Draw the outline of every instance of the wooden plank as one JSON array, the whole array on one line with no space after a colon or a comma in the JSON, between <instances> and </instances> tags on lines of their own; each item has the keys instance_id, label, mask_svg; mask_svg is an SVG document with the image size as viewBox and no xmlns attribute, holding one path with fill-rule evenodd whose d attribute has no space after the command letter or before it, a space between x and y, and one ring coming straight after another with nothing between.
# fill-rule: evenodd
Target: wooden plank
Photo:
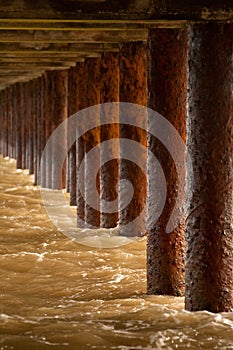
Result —
<instances>
[{"instance_id":1,"label":"wooden plank","mask_svg":"<svg viewBox=\"0 0 233 350\"><path fill-rule=\"evenodd\" d=\"M75 64L77 56L78 55L74 56L73 55L73 60L71 61L69 56L68 58L64 56L62 57L52 57L48 56L46 57L42 56L42 57L35 56L31 57L24 57L20 56L16 57L0 57L0 66L2 63L6 64L7 62L7 64L11 63L13 65L20 63L28 64L41 63L49 64L53 63L57 64L58 63L63 63L67 65L70 65Z\"/></svg>"},{"instance_id":2,"label":"wooden plank","mask_svg":"<svg viewBox=\"0 0 233 350\"><path fill-rule=\"evenodd\" d=\"M33 70L34 68L38 69L37 68L45 70L48 70L52 68L57 69L55 68L64 67L62 68L74 66L76 65L76 62L62 61L64 62L46 62L48 63L40 62L22 62L16 63L0 62L0 72L6 70Z\"/></svg>"},{"instance_id":3,"label":"wooden plank","mask_svg":"<svg viewBox=\"0 0 233 350\"><path fill-rule=\"evenodd\" d=\"M109 42L116 43L128 41L146 41L147 39L148 32L146 29L142 29L118 30L113 31L111 30L103 30L105 31L91 29L93 30L72 31L74 30L58 30L54 31L38 30L27 31L23 30L0 30L0 43L9 42L13 43L24 42L47 43L88 43L103 42L101 43Z\"/></svg>"},{"instance_id":4,"label":"wooden plank","mask_svg":"<svg viewBox=\"0 0 233 350\"><path fill-rule=\"evenodd\" d=\"M130 29L149 28L147 29L156 28L164 28L162 27L171 28L176 28L186 24L185 20L174 21L170 20L74 20L38 19L5 19L1 19L0 26L0 30L63 30L71 30L75 31L90 30L111 30L113 31L122 29L125 30Z\"/></svg>"},{"instance_id":5,"label":"wooden plank","mask_svg":"<svg viewBox=\"0 0 233 350\"><path fill-rule=\"evenodd\" d=\"M23 53L32 54L53 54L55 55L64 53L67 54L71 54L91 52L102 52L117 51L119 50L118 43L104 43L100 42L92 43L41 43L39 44L35 42L22 43L18 42L0 42L0 48L1 56L6 53L16 52L20 54L25 54Z\"/></svg>"}]
</instances>

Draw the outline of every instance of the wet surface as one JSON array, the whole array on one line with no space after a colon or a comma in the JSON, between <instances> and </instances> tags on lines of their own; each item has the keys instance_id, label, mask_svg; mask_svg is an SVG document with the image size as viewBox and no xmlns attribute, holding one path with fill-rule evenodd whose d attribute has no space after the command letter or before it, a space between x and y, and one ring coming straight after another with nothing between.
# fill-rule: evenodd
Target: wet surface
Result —
<instances>
[{"instance_id":1,"label":"wet surface","mask_svg":"<svg viewBox=\"0 0 233 350\"><path fill-rule=\"evenodd\" d=\"M192 27L189 34L189 80L187 132L187 151L190 156L192 167L188 167L187 174L187 202L186 235L187 247L186 282L188 287L186 291L186 308L191 311L207 309L212 312L227 311L233 311L233 244L232 240L233 228L233 141L233 105L232 92L233 70L233 23L210 23L201 25L197 24Z\"/></svg>"},{"instance_id":2,"label":"wet surface","mask_svg":"<svg viewBox=\"0 0 233 350\"><path fill-rule=\"evenodd\" d=\"M0 349L57 349L62 350L85 349L119 349L123 350L132 349L210 349L233 350L233 313L212 314L207 312L191 313L184 311L184 299L180 297L154 296L146 296L146 242L145 238L133 243L113 249L98 249L80 245L58 232L48 219L42 206L38 187L33 186L33 178L24 172L15 169L15 162L0 157L0 316Z\"/></svg>"},{"instance_id":3,"label":"wet surface","mask_svg":"<svg viewBox=\"0 0 233 350\"><path fill-rule=\"evenodd\" d=\"M179 192L183 202L185 193L185 149L186 127L187 55L187 29L162 29L150 30L148 44L149 48L148 61L149 59L148 89L150 92L148 102L149 107L161 114L179 133L182 138L183 147L179 148L176 137L170 134L168 144L170 147L178 152L181 160L181 166L178 165L175 159L170 153L165 143L161 142L150 133L148 143L148 148L152 152L153 156L149 152L148 159L148 222L154 222L153 208L158 202L158 191L155 190L158 179L158 175L154 172L152 159L155 156L158 160L163 170L166 181L167 195L163 210L159 219L151 225L148 231L148 245L147 249L148 261L148 292L151 294L167 294L179 296L183 296L185 287L184 274L185 239L184 226L184 216L181 210L183 204L179 204L180 221L177 227L173 227L169 234L164 234L167 230L167 226L177 201L177 195ZM149 116L148 124L149 132L153 127L153 116ZM162 128L160 133L164 133L164 128ZM184 177L180 182L179 176Z\"/></svg>"}]
</instances>

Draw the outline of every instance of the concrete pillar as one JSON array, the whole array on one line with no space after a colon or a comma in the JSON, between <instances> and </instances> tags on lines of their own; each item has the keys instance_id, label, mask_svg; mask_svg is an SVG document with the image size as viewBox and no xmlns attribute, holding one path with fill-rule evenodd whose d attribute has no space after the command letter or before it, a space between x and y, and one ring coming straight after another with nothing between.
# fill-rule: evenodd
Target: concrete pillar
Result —
<instances>
[{"instance_id":1,"label":"concrete pillar","mask_svg":"<svg viewBox=\"0 0 233 350\"><path fill-rule=\"evenodd\" d=\"M86 162L85 165L85 222L87 226L99 227L100 223L100 211L99 209L95 209L87 203L87 197L90 196L95 204L96 208L98 208L100 201L99 196L93 200L93 194L91 186L94 181L99 192L100 184L100 180L98 175L96 179L93 178L93 174L90 166L98 170L100 166L100 151L98 151L95 159L93 164ZM100 103L100 62L101 62L99 58L87 58L85 61L87 69L87 78L86 82L87 86L86 94L87 106L89 107ZM93 129L89 130L84 136L84 140L85 154L95 147L100 148L100 130L99 126L98 126ZM95 124L99 125L100 121L100 115L98 112L97 106L96 109L96 113L91 113L90 118L95 119Z\"/></svg>"},{"instance_id":2,"label":"concrete pillar","mask_svg":"<svg viewBox=\"0 0 233 350\"><path fill-rule=\"evenodd\" d=\"M126 236L134 236L144 234L146 229L145 224L145 217L142 217L137 226L136 231L130 230L128 232L126 225L138 217L146 205L146 173L134 163L124 159L124 152L126 151L122 145L121 139L130 139L135 141L146 147L147 133L140 128L127 125L120 124L120 164L119 175L120 179L126 179L131 183L134 190L134 194L132 199L128 206L120 210L119 215L119 234ZM120 102L127 102L147 106L147 55L146 44L143 42L128 42L120 45ZM124 207L125 189L121 185L119 188L119 206L120 208ZM145 165L146 169L146 161L145 152L137 155ZM120 123L124 123L124 115L120 115ZM135 117L135 121L141 118L140 112Z\"/></svg>"},{"instance_id":3,"label":"concrete pillar","mask_svg":"<svg viewBox=\"0 0 233 350\"><path fill-rule=\"evenodd\" d=\"M161 214L157 222L148 227L147 238L147 289L149 294L154 294L183 295L184 291L184 252L185 248L184 217L180 222L176 228L170 233L166 233L166 227L176 201L178 185L183 193L184 198L185 183L178 184L176 165L173 160L166 147L157 139L150 135L148 142L148 148L155 156L160 163L166 179L167 193L165 205ZM177 130L185 142L186 126L186 101L187 79L187 31L184 29L157 29L149 31L149 64L148 87L149 92L148 105L150 108L159 113L171 123ZM148 158L148 222L151 218L150 211L157 199L157 195L153 189L155 179L155 175L151 168L150 153ZM148 122L149 132L153 121L150 115ZM174 145L175 141L171 136L169 140L170 145Z\"/></svg>"},{"instance_id":4,"label":"concrete pillar","mask_svg":"<svg viewBox=\"0 0 233 350\"><path fill-rule=\"evenodd\" d=\"M57 71L52 71L52 82L53 102L52 125L52 131L54 131L58 125L64 121L67 117L68 113L68 70L61 70ZM65 188L65 178L66 174L65 163L63 166L62 173L62 178L59 173L60 169L57 169L53 160L52 161L52 189L61 189ZM66 135L64 139L60 139L59 144L53 144L52 149L53 147L52 153L53 152L52 158L55 157L56 152L61 152L64 147L66 143Z\"/></svg>"},{"instance_id":5,"label":"concrete pillar","mask_svg":"<svg viewBox=\"0 0 233 350\"><path fill-rule=\"evenodd\" d=\"M207 310L211 312L233 311L233 251L232 247L233 227L233 144L232 138L233 124L233 97L232 92L233 70L233 23L213 23L209 22L204 24L196 24L190 29L189 46L189 88L188 105L189 103L187 146L191 158L192 168L188 169L188 207L186 223L187 249L186 276L186 309L191 311L202 310Z\"/></svg>"},{"instance_id":6,"label":"concrete pillar","mask_svg":"<svg viewBox=\"0 0 233 350\"><path fill-rule=\"evenodd\" d=\"M118 178L119 154L119 145L115 146L109 145L107 149L104 152L114 159L104 164L100 170L100 208L101 214L100 223L101 227L107 228L116 227L118 220L118 210L114 213L104 213L101 206L101 199L108 201L114 201L118 196L117 190ZM119 53L107 53L102 56L101 65L101 103L118 102L119 100ZM119 124L107 124L102 126L101 125L100 135L101 143L110 139L119 139ZM100 159L103 159L103 148L100 148Z\"/></svg>"}]
</instances>

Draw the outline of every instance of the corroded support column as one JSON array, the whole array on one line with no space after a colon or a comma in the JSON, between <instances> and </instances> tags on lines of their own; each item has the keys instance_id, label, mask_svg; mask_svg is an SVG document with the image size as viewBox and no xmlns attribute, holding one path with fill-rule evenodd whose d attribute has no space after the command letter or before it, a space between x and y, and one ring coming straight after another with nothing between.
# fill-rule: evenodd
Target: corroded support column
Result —
<instances>
[{"instance_id":1,"label":"corroded support column","mask_svg":"<svg viewBox=\"0 0 233 350\"><path fill-rule=\"evenodd\" d=\"M102 166L100 170L100 201L101 221L100 223L101 227L109 228L117 226L118 216L118 212L112 213L103 213L101 205L101 199L108 201L112 201L116 199L118 195L117 191L118 177L119 151L119 145L114 146L109 144L107 148L105 146L104 153L102 146L100 149L100 159L104 159L104 156L108 156L113 159ZM119 53L107 53L102 56L101 67L101 103L118 102L119 100ZM100 133L101 143L107 140L115 139L119 138L119 124L106 124L101 127ZM115 108L113 112L116 112ZM104 115L103 118L104 123Z\"/></svg>"},{"instance_id":2,"label":"corroded support column","mask_svg":"<svg viewBox=\"0 0 233 350\"><path fill-rule=\"evenodd\" d=\"M3 104L3 95L4 91L2 89L0 92L0 126L1 124L0 133L0 154L4 155L3 154L4 142L4 127L3 129L4 121Z\"/></svg>"},{"instance_id":3,"label":"corroded support column","mask_svg":"<svg viewBox=\"0 0 233 350\"><path fill-rule=\"evenodd\" d=\"M44 134L42 141L43 141L42 153L44 149L49 138L51 134L51 118L52 112L51 114L53 104L52 103L52 88L50 72L45 72L43 76L43 98L42 96L43 102L42 100L43 106L43 115L42 117ZM41 186L45 188L52 188L51 173L52 166L51 159L51 154L47 149L46 157L42 157L44 158L42 165L41 163Z\"/></svg>"},{"instance_id":4,"label":"corroded support column","mask_svg":"<svg viewBox=\"0 0 233 350\"><path fill-rule=\"evenodd\" d=\"M83 197L79 186L85 186L85 184L80 182L85 179L85 172L83 168L84 173L81 174L80 169L80 165L84 159L85 153L85 149L84 145L85 143L84 139L84 135L81 135L76 141L76 167L77 171L76 175L77 179L76 199L77 209L77 227L84 227L85 219L85 200ZM77 62L77 69L78 73L77 78L78 79L77 86L77 94L78 110L81 110L87 107L87 84L86 86L87 78L87 67L85 62Z\"/></svg>"},{"instance_id":5,"label":"corroded support column","mask_svg":"<svg viewBox=\"0 0 233 350\"><path fill-rule=\"evenodd\" d=\"M12 116L13 120L12 122L14 126L12 130L13 144L13 158L16 159L17 157L17 131L16 127L17 123L17 114L18 110L17 101L17 84L15 84L13 85L12 100Z\"/></svg>"},{"instance_id":6,"label":"corroded support column","mask_svg":"<svg viewBox=\"0 0 233 350\"><path fill-rule=\"evenodd\" d=\"M2 92L2 97L1 101L2 107L2 151L3 157L6 157L8 152L7 153L8 140L7 123L7 102L6 104L7 98L7 89L4 89Z\"/></svg>"},{"instance_id":7,"label":"corroded support column","mask_svg":"<svg viewBox=\"0 0 233 350\"><path fill-rule=\"evenodd\" d=\"M38 105L39 119L39 155L38 159L39 179L39 183L41 186L42 182L44 185L46 180L45 178L46 176L45 169L45 162L41 164L41 158L43 150L46 144L46 138L45 117L45 79L43 74L39 79L40 87L39 96L38 94L38 99L39 107Z\"/></svg>"},{"instance_id":8,"label":"corroded support column","mask_svg":"<svg viewBox=\"0 0 233 350\"><path fill-rule=\"evenodd\" d=\"M40 144L41 142L40 151L40 183L42 187L46 187L46 161L44 157L41 163L41 160L42 154L47 142L46 125L46 121L47 117L46 113L47 109L47 81L46 76L44 73L41 78L41 87L40 102L41 106L40 110L41 114L40 119Z\"/></svg>"},{"instance_id":9,"label":"corroded support column","mask_svg":"<svg viewBox=\"0 0 233 350\"><path fill-rule=\"evenodd\" d=\"M48 141L52 133L52 124L53 102L52 81L52 71L48 71L45 75L45 124L45 128L46 140ZM52 153L47 150L45 163L46 161L45 170L45 182L44 187L52 189Z\"/></svg>"},{"instance_id":10,"label":"corroded support column","mask_svg":"<svg viewBox=\"0 0 233 350\"><path fill-rule=\"evenodd\" d=\"M207 310L213 312L233 311L233 251L232 247L233 227L233 142L232 138L233 124L233 97L232 92L233 70L233 24L223 23L209 23L203 24L195 24L190 31L189 56L189 104L187 145L193 168L188 169L188 185L189 190L187 219L186 224L187 246L186 281L186 310Z\"/></svg>"},{"instance_id":11,"label":"corroded support column","mask_svg":"<svg viewBox=\"0 0 233 350\"><path fill-rule=\"evenodd\" d=\"M25 165L26 169L29 169L30 157L30 151L31 153L30 145L30 141L29 143L30 137L30 109L29 90L29 82L26 82L24 85L24 90L25 90L24 94L25 98L24 100L25 106L24 111L25 109L25 116L24 114L25 122L25 161Z\"/></svg>"},{"instance_id":12,"label":"corroded support column","mask_svg":"<svg viewBox=\"0 0 233 350\"><path fill-rule=\"evenodd\" d=\"M33 139L34 147L34 155L33 153L34 161L34 183L37 184L38 184L38 170L39 172L38 165L38 156L39 152L38 145L38 135L39 131L38 126L38 86L39 80L38 78L33 81L33 89L34 93L33 102L33 109L34 129L34 135Z\"/></svg>"},{"instance_id":13,"label":"corroded support column","mask_svg":"<svg viewBox=\"0 0 233 350\"><path fill-rule=\"evenodd\" d=\"M147 268L148 294L155 294L184 295L184 254L185 246L184 219L183 217L177 227L170 233L166 233L166 227L175 204L179 185L184 197L185 183L178 183L176 164L174 162L166 147L156 138L150 135L148 143L149 150L153 153L159 162L162 168L166 179L167 197L163 211L156 223L153 223L153 217L151 217L151 210L158 199L153 187L155 186L155 175L152 169L151 155L148 156L148 231L147 254ZM149 68L148 85L149 95L148 104L150 108L159 113L171 123L177 130L185 142L186 124L185 120L186 115L187 63L187 31L184 29L157 29L149 31ZM149 132L153 121L151 115L148 121ZM175 140L170 136L168 143L175 146Z\"/></svg>"},{"instance_id":14,"label":"corroded support column","mask_svg":"<svg viewBox=\"0 0 233 350\"><path fill-rule=\"evenodd\" d=\"M40 167L41 147L41 97L41 77L40 77L36 79L35 84L35 133L34 138L35 136L35 147L36 151L35 156L35 184L38 185L40 184Z\"/></svg>"},{"instance_id":15,"label":"corroded support column","mask_svg":"<svg viewBox=\"0 0 233 350\"><path fill-rule=\"evenodd\" d=\"M69 81L68 88L69 88L68 107L68 116L70 116L78 112L79 108L79 98L78 93L80 93L78 83L79 85L79 72L77 67L73 67L69 69L69 78L68 76ZM77 179L76 164L76 141L72 146L68 153L67 184L67 190L70 194L70 205L76 205L76 183ZM69 129L68 131L68 139L69 137Z\"/></svg>"},{"instance_id":16,"label":"corroded support column","mask_svg":"<svg viewBox=\"0 0 233 350\"><path fill-rule=\"evenodd\" d=\"M16 113L16 167L20 169L22 168L22 123L20 119L21 114L23 109L22 106L22 83L17 83L16 86L16 106L18 110Z\"/></svg>"},{"instance_id":17,"label":"corroded support column","mask_svg":"<svg viewBox=\"0 0 233 350\"><path fill-rule=\"evenodd\" d=\"M12 123L12 111L13 113L12 106L13 95L12 92L13 88L11 84L7 90L7 97L6 95L7 101L7 110L8 128L8 155L11 159L13 156L13 130L14 126Z\"/></svg>"},{"instance_id":18,"label":"corroded support column","mask_svg":"<svg viewBox=\"0 0 233 350\"><path fill-rule=\"evenodd\" d=\"M11 97L12 99L11 92L11 86L9 86L6 90L6 122L7 140L7 156L11 158L11 132L12 128L11 111Z\"/></svg>"},{"instance_id":19,"label":"corroded support column","mask_svg":"<svg viewBox=\"0 0 233 350\"><path fill-rule=\"evenodd\" d=\"M37 146L37 115L36 111L37 103L36 104L37 99L36 95L37 85L37 79L34 79L32 82L32 91L33 99L32 97L31 115L33 123L33 135L32 133L33 141L33 168L34 178L36 177L37 169L37 151L38 153ZM36 182L34 179L34 183Z\"/></svg>"},{"instance_id":20,"label":"corroded support column","mask_svg":"<svg viewBox=\"0 0 233 350\"><path fill-rule=\"evenodd\" d=\"M29 174L33 174L34 172L34 165L33 158L34 150L33 135L35 131L34 129L33 108L33 97L34 99L33 92L33 82L32 80L28 82L27 102L28 117L29 115L28 122L29 135L28 138L28 149L29 147L28 154L28 160Z\"/></svg>"},{"instance_id":21,"label":"corroded support column","mask_svg":"<svg viewBox=\"0 0 233 350\"><path fill-rule=\"evenodd\" d=\"M21 114L20 118L22 130L22 169L26 169L27 168L26 153L26 146L27 134L27 130L28 126L26 120L26 84L25 82L21 84Z\"/></svg>"},{"instance_id":22,"label":"corroded support column","mask_svg":"<svg viewBox=\"0 0 233 350\"><path fill-rule=\"evenodd\" d=\"M8 103L9 87L4 90L4 125L5 143L4 152L4 156L9 156L9 131L10 127L9 122Z\"/></svg>"},{"instance_id":23,"label":"corroded support column","mask_svg":"<svg viewBox=\"0 0 233 350\"><path fill-rule=\"evenodd\" d=\"M52 131L54 131L58 125L64 121L67 117L68 113L68 70L61 70L57 71L52 71L52 80L53 102L52 127ZM56 152L61 152L65 146L66 142L66 136L64 136L64 139L60 139L58 144L52 144L52 154L53 152L52 159L52 189L61 189L65 188L65 177L66 175L65 164L63 165L62 174L62 179L60 176L60 169L57 169L53 160L56 155Z\"/></svg>"},{"instance_id":24,"label":"corroded support column","mask_svg":"<svg viewBox=\"0 0 233 350\"><path fill-rule=\"evenodd\" d=\"M90 226L99 227L100 223L100 209L95 209L87 203L87 198L90 197L94 203L96 208L98 208L100 203L99 196L94 199L92 189L93 180L96 184L96 188L99 189L100 183L99 177L97 174L97 179L93 178L93 173L91 167L94 169L99 169L100 165L100 152L99 149L96 154L95 160L91 162L85 162L85 225ZM87 69L86 94L87 106L89 107L100 103L100 62L101 62L99 58L87 58L85 61ZM98 107L96 107L95 113L91 113L90 118L95 119L95 125L99 126L90 130L84 135L85 149L85 154L86 154L95 147L100 149L100 131L99 124L100 120L100 115L98 112Z\"/></svg>"},{"instance_id":25,"label":"corroded support column","mask_svg":"<svg viewBox=\"0 0 233 350\"><path fill-rule=\"evenodd\" d=\"M22 85L22 108L23 108L21 117L22 127L23 128L22 133L22 163L23 161L22 167L23 169L27 169L27 132L28 128L26 114L26 84L25 81Z\"/></svg>"},{"instance_id":26,"label":"corroded support column","mask_svg":"<svg viewBox=\"0 0 233 350\"><path fill-rule=\"evenodd\" d=\"M122 145L121 139L130 139L139 143L143 146L146 147L147 133L140 128L121 124L125 122L124 115L120 115L120 163L119 178L128 180L131 183L134 190L134 195L129 205L124 208L125 188L119 185L119 208L122 208L119 213L119 229L120 235L131 236L140 235L144 234L146 229L145 224L145 216L142 216L136 228L137 232L128 231L126 225L138 217L145 207L146 201L146 174L138 165L128 160L124 159L126 150ZM131 42L122 44L120 48L120 102L127 102L147 106L147 55L146 44L143 42ZM141 163L144 163L144 171L146 168L146 161L145 152L137 155L141 158ZM135 122L141 118L140 112L135 117Z\"/></svg>"}]
</instances>

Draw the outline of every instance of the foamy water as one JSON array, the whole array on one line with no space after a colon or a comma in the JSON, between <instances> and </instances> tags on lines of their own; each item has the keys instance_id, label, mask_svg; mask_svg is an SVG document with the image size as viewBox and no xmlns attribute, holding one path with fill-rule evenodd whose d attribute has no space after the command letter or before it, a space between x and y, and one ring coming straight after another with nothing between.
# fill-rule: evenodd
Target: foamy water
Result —
<instances>
[{"instance_id":1,"label":"foamy water","mask_svg":"<svg viewBox=\"0 0 233 350\"><path fill-rule=\"evenodd\" d=\"M123 350L150 349L233 349L233 313L212 314L208 312L189 313L184 310L184 298L146 295L146 238L114 249L101 249L78 244L59 232L50 221L42 204L39 188L33 185L33 177L28 175L26 171L16 171L14 160L3 159L0 155L0 291L1 295L0 312L0 349L60 349L74 350L93 349L119 349Z\"/></svg>"}]
</instances>

